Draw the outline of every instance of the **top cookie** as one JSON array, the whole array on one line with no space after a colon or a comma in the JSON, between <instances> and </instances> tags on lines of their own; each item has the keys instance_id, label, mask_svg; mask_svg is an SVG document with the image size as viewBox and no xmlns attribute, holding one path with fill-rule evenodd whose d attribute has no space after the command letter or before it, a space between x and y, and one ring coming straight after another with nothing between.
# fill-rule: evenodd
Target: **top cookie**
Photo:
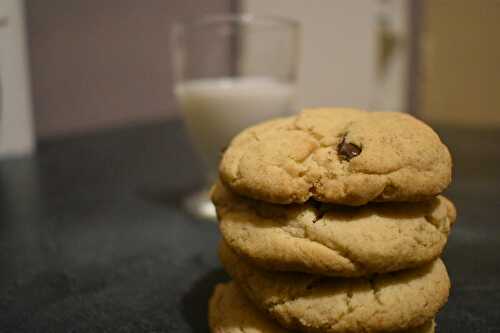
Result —
<instances>
[{"instance_id":1,"label":"top cookie","mask_svg":"<svg viewBox=\"0 0 500 333\"><path fill-rule=\"evenodd\" d=\"M451 181L451 157L447 148L431 128L408 114L393 112L370 112L354 109L321 108L304 110L296 116L276 119L248 128L234 138L223 156L219 169L222 181L235 192L256 199L279 204L302 203L311 198L324 202L351 205L362 205L371 201L420 201L436 195L443 191Z\"/></svg>"}]
</instances>

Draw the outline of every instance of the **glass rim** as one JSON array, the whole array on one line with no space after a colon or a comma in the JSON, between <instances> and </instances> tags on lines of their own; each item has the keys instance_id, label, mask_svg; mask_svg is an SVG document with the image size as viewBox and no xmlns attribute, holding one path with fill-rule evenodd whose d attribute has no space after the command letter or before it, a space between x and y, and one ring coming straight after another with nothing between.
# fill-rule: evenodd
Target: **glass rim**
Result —
<instances>
[{"instance_id":1,"label":"glass rim","mask_svg":"<svg viewBox=\"0 0 500 333\"><path fill-rule=\"evenodd\" d=\"M234 23L255 24L259 26L280 27L288 27L294 29L298 29L300 26L300 22L292 18L272 15L261 15L245 13L246 14L209 14L197 19L175 20L173 24L175 28L188 29L193 29L204 28L213 24L230 23Z\"/></svg>"}]
</instances>

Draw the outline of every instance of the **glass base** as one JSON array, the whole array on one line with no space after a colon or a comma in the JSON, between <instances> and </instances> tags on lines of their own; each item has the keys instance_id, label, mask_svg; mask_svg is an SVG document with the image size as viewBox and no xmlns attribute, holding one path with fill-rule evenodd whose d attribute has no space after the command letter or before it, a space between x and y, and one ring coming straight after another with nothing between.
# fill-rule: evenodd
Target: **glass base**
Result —
<instances>
[{"instance_id":1,"label":"glass base","mask_svg":"<svg viewBox=\"0 0 500 333\"><path fill-rule=\"evenodd\" d=\"M214 206L209 197L209 189L203 189L190 194L185 198L183 200L183 205L186 211L195 217L203 219L212 221L216 222L216 211Z\"/></svg>"}]
</instances>

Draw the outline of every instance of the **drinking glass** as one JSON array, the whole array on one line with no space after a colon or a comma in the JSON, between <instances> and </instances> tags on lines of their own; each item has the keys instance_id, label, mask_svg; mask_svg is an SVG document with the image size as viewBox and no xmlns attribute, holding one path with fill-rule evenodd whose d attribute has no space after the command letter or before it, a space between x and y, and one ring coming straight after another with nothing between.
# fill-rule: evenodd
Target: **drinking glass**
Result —
<instances>
[{"instance_id":1,"label":"drinking glass","mask_svg":"<svg viewBox=\"0 0 500 333\"><path fill-rule=\"evenodd\" d=\"M192 23L176 23L172 30L173 67L174 71L174 93L188 130L191 141L203 164L205 179L205 187L185 199L185 207L198 217L215 218L215 210L208 198L208 188L216 181L218 165L222 150L228 145L232 137L244 128L267 119L285 115L291 111L294 98L297 69L300 32L299 24L291 19L248 15L224 15L205 17Z\"/></svg>"}]
</instances>

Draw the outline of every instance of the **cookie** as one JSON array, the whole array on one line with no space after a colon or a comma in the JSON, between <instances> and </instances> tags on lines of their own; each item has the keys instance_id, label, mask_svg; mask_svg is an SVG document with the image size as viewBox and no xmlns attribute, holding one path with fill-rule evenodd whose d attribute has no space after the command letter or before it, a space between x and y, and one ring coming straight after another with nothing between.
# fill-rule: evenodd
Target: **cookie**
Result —
<instances>
[{"instance_id":1,"label":"cookie","mask_svg":"<svg viewBox=\"0 0 500 333\"><path fill-rule=\"evenodd\" d=\"M284 327L309 332L347 333L362 332L388 332L412 329L420 326L431 320L446 302L449 294L450 283L445 266L440 259L419 268L367 278L346 279L299 273L265 271L250 264L238 256L223 242L218 253L225 268L245 294L256 306L270 315Z\"/></svg>"},{"instance_id":2,"label":"cookie","mask_svg":"<svg viewBox=\"0 0 500 333\"><path fill-rule=\"evenodd\" d=\"M235 285L233 281L229 283L217 285L209 302L209 325L212 333L285 333L289 331L281 327L276 323L271 320L253 306Z\"/></svg>"},{"instance_id":3,"label":"cookie","mask_svg":"<svg viewBox=\"0 0 500 333\"><path fill-rule=\"evenodd\" d=\"M212 333L283 333L292 332L281 327L255 308L246 298L238 288L233 281L229 283L217 285L209 303L209 325ZM434 321L432 320L420 327L414 329L403 331L399 333L434 333Z\"/></svg>"},{"instance_id":4,"label":"cookie","mask_svg":"<svg viewBox=\"0 0 500 333\"><path fill-rule=\"evenodd\" d=\"M296 116L276 119L248 128L235 137L223 155L219 168L221 180L238 194L256 199L280 204L303 203L311 198L324 202L349 205L362 205L372 201L420 201L441 193L450 184L452 163L449 152L438 136L429 126L407 114L394 112L370 112L353 109L322 108L318 109L306 109Z\"/></svg>"},{"instance_id":5,"label":"cookie","mask_svg":"<svg viewBox=\"0 0 500 333\"><path fill-rule=\"evenodd\" d=\"M219 227L225 241L237 254L265 269L306 272L324 275L349 277L388 272L415 267L431 261L438 257L444 249L451 227L455 220L456 214L453 204L441 195L425 202L411 203L371 203L361 207L351 207L327 204L320 204L309 201L303 204L283 205L271 204L238 196L219 183L215 185L212 191L212 199L216 207L220 222Z\"/></svg>"}]
</instances>

